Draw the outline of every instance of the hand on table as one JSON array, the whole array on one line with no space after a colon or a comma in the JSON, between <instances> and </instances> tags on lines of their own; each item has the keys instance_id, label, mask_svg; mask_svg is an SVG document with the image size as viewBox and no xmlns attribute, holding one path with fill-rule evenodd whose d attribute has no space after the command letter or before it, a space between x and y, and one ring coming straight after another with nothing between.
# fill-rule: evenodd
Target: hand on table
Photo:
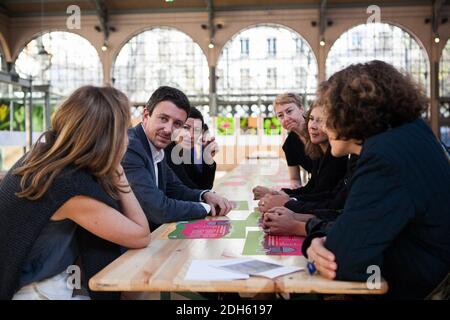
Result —
<instances>
[{"instance_id":1,"label":"hand on table","mask_svg":"<svg viewBox=\"0 0 450 320\"><path fill-rule=\"evenodd\" d=\"M204 201L211 206L211 210L210 214L213 216L219 215L222 216L228 214L233 208L233 204L227 199L214 193L214 192L209 191L205 193L204 192L203 197Z\"/></svg>"},{"instance_id":2,"label":"hand on table","mask_svg":"<svg viewBox=\"0 0 450 320\"><path fill-rule=\"evenodd\" d=\"M312 240L311 244L307 250L308 260L314 264L317 271L324 277L328 279L333 280L336 276L337 265L335 261L335 257L332 252L325 248L324 244L326 240L326 236L321 238L316 238Z\"/></svg>"},{"instance_id":3,"label":"hand on table","mask_svg":"<svg viewBox=\"0 0 450 320\"><path fill-rule=\"evenodd\" d=\"M284 192L271 189L267 187L261 186L257 186L253 188L252 191L254 195L254 200L258 200L265 196L265 195L270 194L275 195L284 193Z\"/></svg>"},{"instance_id":4,"label":"hand on table","mask_svg":"<svg viewBox=\"0 0 450 320\"><path fill-rule=\"evenodd\" d=\"M304 236L304 223L296 220L295 217L296 214L292 211L284 207L275 207L266 212L263 216L263 229L268 233L274 235L289 235Z\"/></svg>"},{"instance_id":5,"label":"hand on table","mask_svg":"<svg viewBox=\"0 0 450 320\"><path fill-rule=\"evenodd\" d=\"M258 203L258 208L261 213L262 213L266 212L272 208L276 207L280 207L284 205L285 203L289 201L290 197L288 195L284 194L275 194L277 195L270 194L266 194Z\"/></svg>"}]
</instances>

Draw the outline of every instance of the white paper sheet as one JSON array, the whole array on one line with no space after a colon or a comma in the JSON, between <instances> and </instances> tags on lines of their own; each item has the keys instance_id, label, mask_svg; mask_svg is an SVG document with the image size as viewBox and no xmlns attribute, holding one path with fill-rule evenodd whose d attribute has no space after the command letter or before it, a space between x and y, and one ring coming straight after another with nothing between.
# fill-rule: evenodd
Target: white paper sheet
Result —
<instances>
[{"instance_id":1,"label":"white paper sheet","mask_svg":"<svg viewBox=\"0 0 450 320\"><path fill-rule=\"evenodd\" d=\"M228 260L193 260L185 276L185 280L200 281L223 281L245 279L249 278L248 274L237 273L217 268L216 266L221 264L225 261L230 261ZM231 259L234 261L240 259Z\"/></svg>"},{"instance_id":2,"label":"white paper sheet","mask_svg":"<svg viewBox=\"0 0 450 320\"><path fill-rule=\"evenodd\" d=\"M266 277L271 279L297 271L303 270L305 269L301 267L291 266L285 266L270 262L249 258L243 258L245 259L222 260L220 264L215 264L216 267L226 271L245 274L249 275L260 276Z\"/></svg>"}]
</instances>

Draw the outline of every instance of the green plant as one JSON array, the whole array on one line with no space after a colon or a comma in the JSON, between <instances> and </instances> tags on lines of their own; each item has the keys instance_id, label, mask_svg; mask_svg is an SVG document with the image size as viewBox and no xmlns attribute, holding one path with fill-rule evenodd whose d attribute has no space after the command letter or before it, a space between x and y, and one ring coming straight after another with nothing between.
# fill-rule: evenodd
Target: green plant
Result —
<instances>
[{"instance_id":1,"label":"green plant","mask_svg":"<svg viewBox=\"0 0 450 320\"><path fill-rule=\"evenodd\" d=\"M257 133L257 124L256 126L257 119L255 118L250 118L246 117L244 118L240 118L240 124L241 134L252 135L256 135Z\"/></svg>"},{"instance_id":2,"label":"green plant","mask_svg":"<svg viewBox=\"0 0 450 320\"><path fill-rule=\"evenodd\" d=\"M9 130L10 124L9 113L10 113L8 105L7 105L3 103L0 106L0 131L3 130Z\"/></svg>"},{"instance_id":3,"label":"green plant","mask_svg":"<svg viewBox=\"0 0 450 320\"><path fill-rule=\"evenodd\" d=\"M16 105L15 107L14 105L13 118L13 130L16 131L25 131L25 107L22 105Z\"/></svg>"},{"instance_id":4,"label":"green plant","mask_svg":"<svg viewBox=\"0 0 450 320\"><path fill-rule=\"evenodd\" d=\"M281 124L278 118L274 117L264 118L264 131L266 135L280 135L281 133Z\"/></svg>"},{"instance_id":5,"label":"green plant","mask_svg":"<svg viewBox=\"0 0 450 320\"><path fill-rule=\"evenodd\" d=\"M44 110L43 106L39 105L35 105L34 107L33 105L32 116L32 130L35 132L41 132L43 131L44 123Z\"/></svg>"},{"instance_id":6,"label":"green plant","mask_svg":"<svg viewBox=\"0 0 450 320\"><path fill-rule=\"evenodd\" d=\"M234 125L234 118L220 117L218 117L217 120L217 134L220 135L234 135L235 130Z\"/></svg>"},{"instance_id":7,"label":"green plant","mask_svg":"<svg viewBox=\"0 0 450 320\"><path fill-rule=\"evenodd\" d=\"M13 116L12 131L25 131L25 106L15 103L14 103L13 112ZM38 132L43 131L44 127L44 109L42 105L34 105L32 112L32 125L33 131ZM10 109L8 105L4 104L0 104L0 130L10 130Z\"/></svg>"}]
</instances>

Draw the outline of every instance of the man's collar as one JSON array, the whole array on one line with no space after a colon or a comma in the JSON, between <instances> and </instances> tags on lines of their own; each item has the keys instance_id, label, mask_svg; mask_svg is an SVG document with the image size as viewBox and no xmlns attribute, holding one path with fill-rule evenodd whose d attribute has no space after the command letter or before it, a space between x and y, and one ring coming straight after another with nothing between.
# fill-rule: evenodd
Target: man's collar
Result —
<instances>
[{"instance_id":1,"label":"man's collar","mask_svg":"<svg viewBox=\"0 0 450 320\"><path fill-rule=\"evenodd\" d=\"M147 140L149 144L152 153L152 157L155 164L156 164L160 162L164 159L164 151L165 150L156 148L149 138L147 136ZM142 122L141 124L142 128L144 129ZM145 133L145 130L144 131Z\"/></svg>"}]
</instances>

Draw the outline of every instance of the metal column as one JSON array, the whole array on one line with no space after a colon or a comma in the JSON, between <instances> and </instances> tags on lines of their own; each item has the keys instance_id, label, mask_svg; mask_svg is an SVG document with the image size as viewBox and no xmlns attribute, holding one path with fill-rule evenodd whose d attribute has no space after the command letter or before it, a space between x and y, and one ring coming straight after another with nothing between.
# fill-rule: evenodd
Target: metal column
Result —
<instances>
[{"instance_id":1,"label":"metal column","mask_svg":"<svg viewBox=\"0 0 450 320\"><path fill-rule=\"evenodd\" d=\"M216 82L216 67L214 66L210 66L209 69L209 79L210 77L209 86L209 95L210 115L213 116L217 116L217 103Z\"/></svg>"},{"instance_id":2,"label":"metal column","mask_svg":"<svg viewBox=\"0 0 450 320\"><path fill-rule=\"evenodd\" d=\"M33 103L32 98L32 85L29 86L28 91L24 91L24 98L25 116L25 120L26 140L26 150L30 150L33 143L33 136L32 115ZM30 83L31 85L31 81L30 79ZM28 96L27 98L27 94L28 92Z\"/></svg>"}]
</instances>

